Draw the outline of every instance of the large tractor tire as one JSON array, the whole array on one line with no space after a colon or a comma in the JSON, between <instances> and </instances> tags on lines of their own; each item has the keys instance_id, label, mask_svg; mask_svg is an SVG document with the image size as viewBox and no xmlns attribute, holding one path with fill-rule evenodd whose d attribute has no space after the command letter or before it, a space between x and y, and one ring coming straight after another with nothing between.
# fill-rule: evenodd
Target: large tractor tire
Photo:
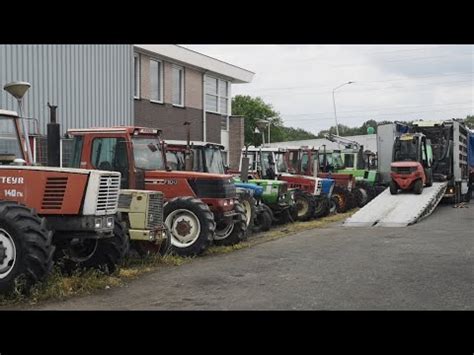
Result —
<instances>
[{"instance_id":1,"label":"large tractor tire","mask_svg":"<svg viewBox=\"0 0 474 355\"><path fill-rule=\"evenodd\" d=\"M96 269L108 274L113 274L124 261L127 254L130 248L130 240L125 223L121 222L118 218L115 218L114 225L113 236L105 238L84 238L72 240L62 244L62 246L57 248L55 258L59 259L64 272L70 273L75 270L84 269Z\"/></svg>"},{"instance_id":2,"label":"large tractor tire","mask_svg":"<svg viewBox=\"0 0 474 355\"><path fill-rule=\"evenodd\" d=\"M353 192L355 197L356 207L362 207L366 205L369 201L369 194L368 190L364 187L360 186L356 186L358 187L355 187Z\"/></svg>"},{"instance_id":3,"label":"large tractor tire","mask_svg":"<svg viewBox=\"0 0 474 355\"><path fill-rule=\"evenodd\" d=\"M329 214L333 214L337 213L337 204L338 200L335 196L331 196L330 200L329 201Z\"/></svg>"},{"instance_id":4,"label":"large tractor tire","mask_svg":"<svg viewBox=\"0 0 474 355\"><path fill-rule=\"evenodd\" d=\"M336 211L339 213L343 213L348 211L350 207L351 201L348 190L344 189L339 186L335 186L333 190L332 195L335 199L336 205Z\"/></svg>"},{"instance_id":5,"label":"large tractor tire","mask_svg":"<svg viewBox=\"0 0 474 355\"><path fill-rule=\"evenodd\" d=\"M198 255L205 251L211 243L214 237L216 226L213 215L208 206L200 200L193 197L176 197L167 202L164 207L164 217L165 223L171 234L172 251L178 255L183 256L193 256Z\"/></svg>"},{"instance_id":6,"label":"large tractor tire","mask_svg":"<svg viewBox=\"0 0 474 355\"><path fill-rule=\"evenodd\" d=\"M168 228L165 226L166 239L158 244L153 242L138 240L140 241L132 241L132 245L139 255L139 256L144 257L150 255L157 255L164 256L170 254L172 251L171 234Z\"/></svg>"},{"instance_id":7,"label":"large tractor tire","mask_svg":"<svg viewBox=\"0 0 474 355\"><path fill-rule=\"evenodd\" d=\"M214 238L214 245L223 245L225 246L238 244L239 243L247 238L247 234L246 213L244 209L240 203L235 203L234 207L234 211L236 214L231 220L225 221L218 221Z\"/></svg>"},{"instance_id":8,"label":"large tractor tire","mask_svg":"<svg viewBox=\"0 0 474 355\"><path fill-rule=\"evenodd\" d=\"M327 216L330 212L330 204L329 199L324 196L316 196L315 199L316 205L314 214L314 218L321 218Z\"/></svg>"},{"instance_id":9,"label":"large tractor tire","mask_svg":"<svg viewBox=\"0 0 474 355\"><path fill-rule=\"evenodd\" d=\"M52 244L52 232L47 229L45 219L38 216L35 211L15 202L5 201L0 201L0 294L7 294L14 290L17 285L20 292L28 291L34 284L45 279L52 270L54 247Z\"/></svg>"},{"instance_id":10,"label":"large tractor tire","mask_svg":"<svg viewBox=\"0 0 474 355\"><path fill-rule=\"evenodd\" d=\"M294 195L295 203L297 207L298 215L297 220L302 221L307 221L313 218L316 205L313 195L310 194L304 191L297 191Z\"/></svg>"},{"instance_id":11,"label":"large tractor tire","mask_svg":"<svg viewBox=\"0 0 474 355\"><path fill-rule=\"evenodd\" d=\"M246 221L247 229L247 233L251 233L257 213L256 208L256 202L255 198L251 195L251 193L247 191L243 191L238 194L238 197L239 201L245 212Z\"/></svg>"},{"instance_id":12,"label":"large tractor tire","mask_svg":"<svg viewBox=\"0 0 474 355\"><path fill-rule=\"evenodd\" d=\"M270 209L265 205L261 204L257 210L257 214L254 225L252 229L253 233L257 233L267 231L269 230L272 224L272 213Z\"/></svg>"},{"instance_id":13,"label":"large tractor tire","mask_svg":"<svg viewBox=\"0 0 474 355\"><path fill-rule=\"evenodd\" d=\"M419 180L416 180L413 186L413 190L415 194L422 194L423 188L423 181L421 179L417 179Z\"/></svg>"}]
</instances>

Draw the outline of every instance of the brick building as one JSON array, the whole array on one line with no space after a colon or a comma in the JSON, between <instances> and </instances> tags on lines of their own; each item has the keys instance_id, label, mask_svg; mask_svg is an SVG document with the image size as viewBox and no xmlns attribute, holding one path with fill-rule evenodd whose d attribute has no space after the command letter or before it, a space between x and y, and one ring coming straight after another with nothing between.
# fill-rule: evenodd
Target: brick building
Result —
<instances>
[{"instance_id":1,"label":"brick building","mask_svg":"<svg viewBox=\"0 0 474 355\"><path fill-rule=\"evenodd\" d=\"M191 140L204 141L222 144L225 148L229 166L234 168L238 167L240 151L244 143L243 117L231 116L231 90L233 84L249 83L253 79L254 73L216 59L176 45L134 45L134 122L139 125L162 128L166 140L186 139L186 131L183 125L185 121L191 122Z\"/></svg>"}]
</instances>

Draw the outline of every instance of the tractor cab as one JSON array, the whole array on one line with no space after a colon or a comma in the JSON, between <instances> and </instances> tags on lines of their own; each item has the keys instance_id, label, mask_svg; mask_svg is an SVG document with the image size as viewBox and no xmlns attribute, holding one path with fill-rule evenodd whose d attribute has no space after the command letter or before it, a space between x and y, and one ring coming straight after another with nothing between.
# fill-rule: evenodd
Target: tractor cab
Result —
<instances>
[{"instance_id":1,"label":"tractor cab","mask_svg":"<svg viewBox=\"0 0 474 355\"><path fill-rule=\"evenodd\" d=\"M4 110L0 110L0 165L23 165L27 163L28 159L28 155L26 149L24 137L20 134L21 130L19 124L19 119L17 113L13 111Z\"/></svg>"},{"instance_id":2,"label":"tractor cab","mask_svg":"<svg viewBox=\"0 0 474 355\"><path fill-rule=\"evenodd\" d=\"M395 139L394 143L391 167L391 176L392 180L390 184L390 190L392 194L396 194L398 189L407 190L413 189L416 194L421 194L424 185L431 186L433 181L431 167L433 159L433 155L430 142L423 133L405 133Z\"/></svg>"}]
</instances>

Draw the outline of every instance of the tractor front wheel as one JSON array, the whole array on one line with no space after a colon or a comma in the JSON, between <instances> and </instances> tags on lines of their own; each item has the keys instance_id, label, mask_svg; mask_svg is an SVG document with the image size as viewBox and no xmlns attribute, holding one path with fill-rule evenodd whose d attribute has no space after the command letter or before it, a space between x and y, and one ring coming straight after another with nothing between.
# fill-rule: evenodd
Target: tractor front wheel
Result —
<instances>
[{"instance_id":1,"label":"tractor front wheel","mask_svg":"<svg viewBox=\"0 0 474 355\"><path fill-rule=\"evenodd\" d=\"M194 256L200 254L206 250L213 240L216 227L213 214L207 205L200 200L193 197L176 197L167 202L164 207L164 213L165 223L171 234L172 251L181 256Z\"/></svg>"},{"instance_id":2,"label":"tractor front wheel","mask_svg":"<svg viewBox=\"0 0 474 355\"><path fill-rule=\"evenodd\" d=\"M20 292L27 291L36 283L46 278L52 269L54 247L52 244L52 233L47 228L44 218L40 218L33 210L15 202L5 201L0 201L0 294L9 293L15 288L18 279Z\"/></svg>"},{"instance_id":3,"label":"tractor front wheel","mask_svg":"<svg viewBox=\"0 0 474 355\"><path fill-rule=\"evenodd\" d=\"M349 191L338 186L335 186L333 190L332 196L335 198L336 204L336 210L338 213L342 213L347 212L350 207L351 202L350 200Z\"/></svg>"},{"instance_id":4,"label":"tractor front wheel","mask_svg":"<svg viewBox=\"0 0 474 355\"><path fill-rule=\"evenodd\" d=\"M397 184L393 181L390 181L389 187L390 191L390 194L395 195L399 194L398 193L398 188Z\"/></svg>"},{"instance_id":5,"label":"tractor front wheel","mask_svg":"<svg viewBox=\"0 0 474 355\"><path fill-rule=\"evenodd\" d=\"M247 191L238 194L238 197L239 201L245 212L246 222L248 232L249 231L251 231L256 217L256 201L254 197Z\"/></svg>"},{"instance_id":6,"label":"tractor front wheel","mask_svg":"<svg viewBox=\"0 0 474 355\"><path fill-rule=\"evenodd\" d=\"M132 244L137 253L142 257L149 255L157 255L164 256L170 253L172 249L171 237L171 233L165 225L165 233L166 239L161 241L162 242L158 244L154 242L147 241L141 240L133 241Z\"/></svg>"},{"instance_id":7,"label":"tractor front wheel","mask_svg":"<svg viewBox=\"0 0 474 355\"><path fill-rule=\"evenodd\" d=\"M314 214L314 218L320 218L324 217L328 215L330 211L330 204L329 199L324 196L316 196L315 198L316 206Z\"/></svg>"},{"instance_id":8,"label":"tractor front wheel","mask_svg":"<svg viewBox=\"0 0 474 355\"><path fill-rule=\"evenodd\" d=\"M295 203L297 207L298 213L298 221L308 221L314 216L314 212L316 207L316 203L312 195L304 191L297 191L294 195Z\"/></svg>"},{"instance_id":9,"label":"tractor front wheel","mask_svg":"<svg viewBox=\"0 0 474 355\"><path fill-rule=\"evenodd\" d=\"M240 203L235 203L234 207L234 211L236 215L232 217L233 219L229 221L218 221L217 224L214 240L214 245L225 245L225 246L238 244L239 243L247 238L247 231L246 214L244 209Z\"/></svg>"},{"instance_id":10,"label":"tractor front wheel","mask_svg":"<svg viewBox=\"0 0 474 355\"><path fill-rule=\"evenodd\" d=\"M265 205L263 203L257 211L257 214L254 225L252 230L255 234L256 233L267 231L269 230L272 224L272 214L271 210Z\"/></svg>"},{"instance_id":11,"label":"tractor front wheel","mask_svg":"<svg viewBox=\"0 0 474 355\"><path fill-rule=\"evenodd\" d=\"M423 181L420 179L419 179L414 183L413 190L415 194L421 194L423 190Z\"/></svg>"}]
</instances>

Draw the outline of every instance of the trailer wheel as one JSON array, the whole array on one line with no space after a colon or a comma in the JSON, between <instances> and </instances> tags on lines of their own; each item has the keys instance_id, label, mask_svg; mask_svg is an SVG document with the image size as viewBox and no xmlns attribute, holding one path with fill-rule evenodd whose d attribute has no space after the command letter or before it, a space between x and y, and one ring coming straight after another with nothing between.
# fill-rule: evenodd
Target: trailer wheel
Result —
<instances>
[{"instance_id":1,"label":"trailer wheel","mask_svg":"<svg viewBox=\"0 0 474 355\"><path fill-rule=\"evenodd\" d=\"M240 203L235 203L234 207L234 211L236 214L230 222L230 226L227 222L223 222L221 226L219 221L217 223L216 232L214 238L214 244L219 246L223 245L225 246L238 244L239 243L247 238L247 233L246 214L244 209Z\"/></svg>"},{"instance_id":2,"label":"trailer wheel","mask_svg":"<svg viewBox=\"0 0 474 355\"><path fill-rule=\"evenodd\" d=\"M390 193L392 195L397 195L398 193L398 187L396 183L392 180L389 185Z\"/></svg>"},{"instance_id":3,"label":"trailer wheel","mask_svg":"<svg viewBox=\"0 0 474 355\"><path fill-rule=\"evenodd\" d=\"M332 196L335 198L336 204L336 211L339 213L343 213L347 211L350 207L350 202L349 191L340 187L341 186L335 186L333 190Z\"/></svg>"},{"instance_id":4,"label":"trailer wheel","mask_svg":"<svg viewBox=\"0 0 474 355\"><path fill-rule=\"evenodd\" d=\"M22 292L28 291L34 284L45 279L52 270L54 246L52 244L52 232L47 229L45 219L38 216L34 210L26 207L15 202L7 201L0 201L0 294L7 293L13 291L18 280L19 291Z\"/></svg>"},{"instance_id":5,"label":"trailer wheel","mask_svg":"<svg viewBox=\"0 0 474 355\"><path fill-rule=\"evenodd\" d=\"M295 203L297 207L298 213L298 221L307 221L313 217L316 205L315 201L312 195L304 191L296 191L294 195Z\"/></svg>"},{"instance_id":6,"label":"trailer wheel","mask_svg":"<svg viewBox=\"0 0 474 355\"><path fill-rule=\"evenodd\" d=\"M97 269L107 274L110 274L116 271L118 267L122 264L129 250L130 240L125 224L116 217L114 220L114 228L112 237L97 239L90 239L81 241L75 246L66 247L64 254L65 257L63 261L65 267L65 271L69 272L75 269Z\"/></svg>"},{"instance_id":7,"label":"trailer wheel","mask_svg":"<svg viewBox=\"0 0 474 355\"><path fill-rule=\"evenodd\" d=\"M414 193L417 194L421 194L423 190L423 181L420 179L419 179L415 181L413 188Z\"/></svg>"},{"instance_id":8,"label":"trailer wheel","mask_svg":"<svg viewBox=\"0 0 474 355\"><path fill-rule=\"evenodd\" d=\"M209 246L213 239L216 227L213 214L207 205L200 200L192 197L176 197L167 202L164 207L164 213L165 223L171 234L172 251L181 256L193 256L201 254Z\"/></svg>"},{"instance_id":9,"label":"trailer wheel","mask_svg":"<svg viewBox=\"0 0 474 355\"><path fill-rule=\"evenodd\" d=\"M272 216L270 212L266 209L262 208L257 211L257 215L255 221L252 231L254 232L252 233L258 233L262 232L267 231L270 229L272 222Z\"/></svg>"}]
</instances>

